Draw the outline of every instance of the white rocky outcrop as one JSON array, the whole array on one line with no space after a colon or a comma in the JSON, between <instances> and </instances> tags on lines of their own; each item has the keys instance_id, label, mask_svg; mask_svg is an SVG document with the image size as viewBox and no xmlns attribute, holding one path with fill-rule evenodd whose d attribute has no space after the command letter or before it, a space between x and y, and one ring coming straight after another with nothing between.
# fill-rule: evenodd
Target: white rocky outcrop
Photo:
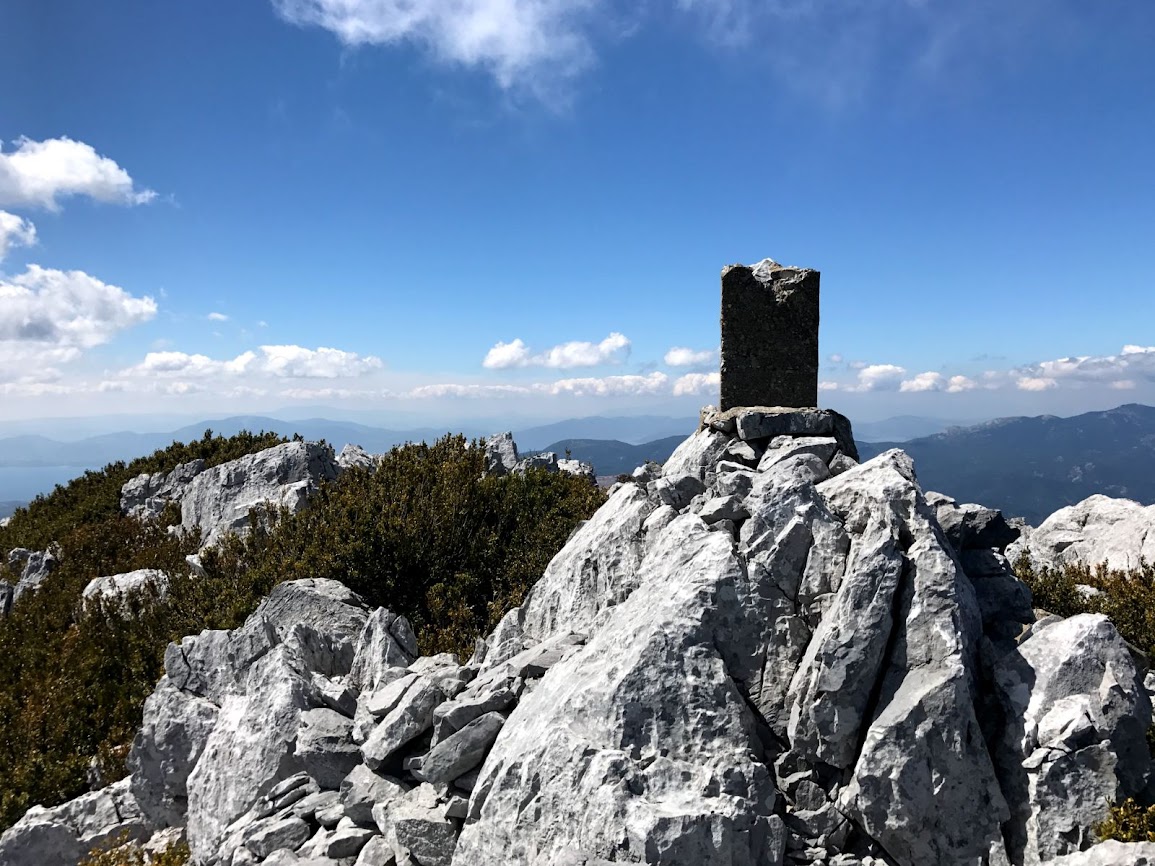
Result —
<instances>
[{"instance_id":1,"label":"white rocky outcrop","mask_svg":"<svg viewBox=\"0 0 1155 866\"><path fill-rule=\"evenodd\" d=\"M308 497L323 481L336 479L338 468L331 448L323 444L297 441L273 447L206 470L193 478L181 500L181 526L183 531L199 530L204 546L212 545L228 532L244 532L247 528L250 510L263 503L296 511L304 507Z\"/></svg>"},{"instance_id":2,"label":"white rocky outcrop","mask_svg":"<svg viewBox=\"0 0 1155 866\"><path fill-rule=\"evenodd\" d=\"M156 591L163 598L169 582L168 574L156 569L140 569L131 572L95 578L87 584L82 592L82 603L91 604L104 600L122 599L126 595L148 589Z\"/></svg>"},{"instance_id":3,"label":"white rocky outcrop","mask_svg":"<svg viewBox=\"0 0 1155 866\"><path fill-rule=\"evenodd\" d=\"M1093 828L1113 801L1145 791L1153 776L1144 737L1152 712L1143 676L1112 624L1096 615L1034 622L1029 590L1013 576L1003 551L1015 534L998 513L922 492L909 456L894 450L858 466L846 420L832 412L770 408L711 413L664 467L646 466L612 489L606 504L574 533L519 608L507 614L465 665L451 656L419 657L410 624L385 608L371 611L339 582L297 581L279 585L240 629L204 632L171 645L132 752L130 792L146 835L163 826L184 827L198 866L309 864L313 866L596 866L625 862L699 866L983 866L1140 864L1150 862L1152 845L1094 844ZM0 840L12 866L32 866L28 838L81 839L67 803L55 819L36 809Z\"/></svg>"},{"instance_id":4,"label":"white rocky outcrop","mask_svg":"<svg viewBox=\"0 0 1155 866\"><path fill-rule=\"evenodd\" d=\"M123 835L141 842L150 838L152 830L132 795L128 778L100 790L89 793L54 808L33 807L12 827L0 837L0 863L11 866L68 866L76 863L92 849L109 843Z\"/></svg>"},{"instance_id":5,"label":"white rocky outcrop","mask_svg":"<svg viewBox=\"0 0 1155 866\"><path fill-rule=\"evenodd\" d=\"M1007 550L1012 561L1024 552L1037 567L1047 566L1055 568L1065 565L1085 565L1093 568L1105 562L1113 569L1135 569L1142 559L1149 563L1155 562L1155 505L1145 506L1131 500L1114 498L1103 495L1094 495L1079 503L1058 510L1035 528L1025 530L1022 538Z\"/></svg>"},{"instance_id":6,"label":"white rocky outcrop","mask_svg":"<svg viewBox=\"0 0 1155 866\"><path fill-rule=\"evenodd\" d=\"M199 459L180 465L168 473L143 474L127 482L121 489L121 509L125 514L142 518L157 518L170 502L179 504L181 517L180 528L183 532L200 531L202 546L212 545L229 533L242 534L247 531L250 512L259 505L288 508L292 512L300 510L323 481L333 480L344 468L373 466L375 459L357 446L347 446L339 457L335 457L330 447L321 443L292 441L206 469L204 461Z\"/></svg>"},{"instance_id":7,"label":"white rocky outcrop","mask_svg":"<svg viewBox=\"0 0 1155 866\"><path fill-rule=\"evenodd\" d=\"M50 546L49 549L39 551L17 548L9 551L7 562L9 572L18 576L12 592L12 601L17 600L23 593L36 590L47 578L59 563L59 551L57 547Z\"/></svg>"},{"instance_id":8,"label":"white rocky outcrop","mask_svg":"<svg viewBox=\"0 0 1155 866\"><path fill-rule=\"evenodd\" d=\"M138 518L155 518L160 516L169 501L179 501L187 491L193 479L205 470L205 461L201 458L179 465L167 473L146 473L135 477L124 484L121 490L121 509L124 514Z\"/></svg>"}]
</instances>

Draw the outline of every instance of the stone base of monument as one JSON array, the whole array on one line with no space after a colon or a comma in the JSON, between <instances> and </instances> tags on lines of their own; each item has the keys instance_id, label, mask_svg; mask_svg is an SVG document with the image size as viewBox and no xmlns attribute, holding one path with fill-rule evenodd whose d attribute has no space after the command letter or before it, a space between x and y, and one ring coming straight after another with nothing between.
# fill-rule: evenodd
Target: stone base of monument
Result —
<instances>
[{"instance_id":1,"label":"stone base of monument","mask_svg":"<svg viewBox=\"0 0 1155 866\"><path fill-rule=\"evenodd\" d=\"M770 439L779 436L802 437L834 437L841 452L857 462L858 456L849 419L833 410L810 407L753 406L732 408L722 411L713 406L706 406L701 410L699 430L709 428L744 441Z\"/></svg>"}]
</instances>

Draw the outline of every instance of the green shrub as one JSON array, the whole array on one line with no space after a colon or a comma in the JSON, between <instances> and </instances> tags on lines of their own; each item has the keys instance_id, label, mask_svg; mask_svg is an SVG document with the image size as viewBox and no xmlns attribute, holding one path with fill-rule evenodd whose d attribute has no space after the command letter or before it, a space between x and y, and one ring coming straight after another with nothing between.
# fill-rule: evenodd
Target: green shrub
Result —
<instances>
[{"instance_id":1,"label":"green shrub","mask_svg":"<svg viewBox=\"0 0 1155 866\"><path fill-rule=\"evenodd\" d=\"M127 830L108 845L93 849L77 866L186 866L191 855L188 845L184 842L174 842L162 851L155 854L148 854L136 843L130 840Z\"/></svg>"},{"instance_id":2,"label":"green shrub","mask_svg":"<svg viewBox=\"0 0 1155 866\"><path fill-rule=\"evenodd\" d=\"M1143 808L1133 799L1129 799L1111 808L1108 818L1094 828L1096 834L1102 842L1111 839L1123 842L1155 842L1155 806Z\"/></svg>"},{"instance_id":3,"label":"green shrub","mask_svg":"<svg viewBox=\"0 0 1155 866\"><path fill-rule=\"evenodd\" d=\"M1155 658L1155 565L1144 562L1131 569L1109 569L1104 563L1094 568L1082 565L1065 565L1060 568L1044 567L1036 570L1024 554L1014 565L1016 575L1027 583L1032 592L1035 606L1064 617L1086 612L1101 613L1109 617L1124 639L1147 654L1149 658ZM1100 595L1084 598L1075 585L1091 586L1101 591Z\"/></svg>"}]
</instances>

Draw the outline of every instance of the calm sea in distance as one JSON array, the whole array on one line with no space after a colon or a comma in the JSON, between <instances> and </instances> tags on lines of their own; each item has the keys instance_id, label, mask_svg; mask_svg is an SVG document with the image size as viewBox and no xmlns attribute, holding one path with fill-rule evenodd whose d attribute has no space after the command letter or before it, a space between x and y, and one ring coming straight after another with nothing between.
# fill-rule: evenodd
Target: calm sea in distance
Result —
<instances>
[{"instance_id":1,"label":"calm sea in distance","mask_svg":"<svg viewBox=\"0 0 1155 866\"><path fill-rule=\"evenodd\" d=\"M86 467L68 466L28 467L0 467L0 502L13 501L29 501L39 494L51 492L55 485L63 483L84 473Z\"/></svg>"}]
</instances>

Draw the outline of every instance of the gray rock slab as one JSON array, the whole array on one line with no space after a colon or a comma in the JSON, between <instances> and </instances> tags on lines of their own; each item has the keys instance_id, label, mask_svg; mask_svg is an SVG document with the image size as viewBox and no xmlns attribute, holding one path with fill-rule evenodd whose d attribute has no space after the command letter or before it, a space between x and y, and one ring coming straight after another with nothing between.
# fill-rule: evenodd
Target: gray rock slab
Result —
<instances>
[{"instance_id":1,"label":"gray rock slab","mask_svg":"<svg viewBox=\"0 0 1155 866\"><path fill-rule=\"evenodd\" d=\"M352 739L352 720L329 708L319 708L301 712L295 747L296 759L304 769L322 788L335 790L341 785L342 781L362 760L361 751Z\"/></svg>"},{"instance_id":2,"label":"gray rock slab","mask_svg":"<svg viewBox=\"0 0 1155 866\"><path fill-rule=\"evenodd\" d=\"M493 435L484 441L485 459L485 472L489 475L500 476L512 472L519 462L519 456L517 447L511 432L507 431Z\"/></svg>"},{"instance_id":3,"label":"gray rock slab","mask_svg":"<svg viewBox=\"0 0 1155 866\"><path fill-rule=\"evenodd\" d=\"M408 788L396 779L378 775L362 763L353 769L340 785L340 801L344 809L344 814L359 826L373 826L372 810L374 805L381 803L386 804L406 793Z\"/></svg>"},{"instance_id":4,"label":"gray rock slab","mask_svg":"<svg viewBox=\"0 0 1155 866\"><path fill-rule=\"evenodd\" d=\"M468 692L451 701L440 704L434 712L434 729L433 746L488 712L508 710L516 701L516 696L508 686L498 685L477 695Z\"/></svg>"},{"instance_id":5,"label":"gray rock slab","mask_svg":"<svg viewBox=\"0 0 1155 866\"><path fill-rule=\"evenodd\" d=\"M397 704L375 727L361 747L365 762L372 769L377 769L383 764L399 749L432 727L434 710L446 698L440 689L428 678L419 675L407 688Z\"/></svg>"},{"instance_id":6,"label":"gray rock slab","mask_svg":"<svg viewBox=\"0 0 1155 866\"><path fill-rule=\"evenodd\" d=\"M169 579L165 572L155 569L140 569L134 571L95 578L88 583L82 592L82 599L85 604L96 604L104 600L112 601L121 599L129 594L151 589L163 598L168 587Z\"/></svg>"},{"instance_id":7,"label":"gray rock slab","mask_svg":"<svg viewBox=\"0 0 1155 866\"><path fill-rule=\"evenodd\" d=\"M744 578L730 541L708 531L694 515L684 515L668 525L640 566L639 586L627 600L615 606L582 650L552 668L511 714L481 770L453 862L459 866L483 862L499 854L505 864L557 863L566 851L611 854L618 860L653 860L702 864L780 863L786 833L774 811L777 794L764 766L754 756L752 721L743 698L730 680L718 646L729 644L737 627L733 585Z\"/></svg>"},{"instance_id":8,"label":"gray rock slab","mask_svg":"<svg viewBox=\"0 0 1155 866\"><path fill-rule=\"evenodd\" d=\"M802 454L812 454L827 465L839 449L838 441L833 437L796 437L786 436L781 438L785 440L774 447L777 440L773 440L763 455L758 465L758 470L764 472L775 464L794 456Z\"/></svg>"},{"instance_id":9,"label":"gray rock slab","mask_svg":"<svg viewBox=\"0 0 1155 866\"><path fill-rule=\"evenodd\" d=\"M121 489L120 503L121 511L128 516L140 519L156 518L160 516L168 502L180 500L186 492L191 481L205 469L205 462L202 458L179 465L167 473L142 474L126 482Z\"/></svg>"},{"instance_id":10,"label":"gray rock slab","mask_svg":"<svg viewBox=\"0 0 1155 866\"><path fill-rule=\"evenodd\" d=\"M250 511L258 505L267 503L275 507L284 507L294 512L303 508L309 496L324 481L335 479L340 471L330 446L299 441L282 444L202 471L190 481L181 499L181 527L186 532L200 530L202 546L212 546L228 533L242 534L247 531Z\"/></svg>"},{"instance_id":11,"label":"gray rock slab","mask_svg":"<svg viewBox=\"0 0 1155 866\"><path fill-rule=\"evenodd\" d=\"M280 849L296 849L307 841L313 833L305 820L292 816L271 821L257 829L245 842L246 847L258 858L263 858Z\"/></svg>"},{"instance_id":12,"label":"gray rock slab","mask_svg":"<svg viewBox=\"0 0 1155 866\"><path fill-rule=\"evenodd\" d=\"M1038 528L1026 533L1006 550L1008 558L1013 562L1024 551L1037 567L1045 566L1060 567L1065 564L1078 564L1093 567L1105 562L1112 568L1123 569L1137 567L1141 559L1155 563L1155 505L1144 506L1134 501L1096 494L1077 504L1060 509L1043 521Z\"/></svg>"},{"instance_id":13,"label":"gray rock slab","mask_svg":"<svg viewBox=\"0 0 1155 866\"><path fill-rule=\"evenodd\" d=\"M378 608L371 613L358 636L355 647L354 658L349 675L349 682L359 692L373 691L382 684L382 677L388 669L399 667L405 668L417 658L416 640L407 620L383 608Z\"/></svg>"},{"instance_id":14,"label":"gray rock slab","mask_svg":"<svg viewBox=\"0 0 1155 866\"><path fill-rule=\"evenodd\" d=\"M1012 819L1008 824L1009 853L1015 861L1034 863L1077 851L1093 844L1093 826L1106 817L1108 804L1136 795L1145 784L1152 765L1144 737L1151 720L1150 699L1126 645L1112 624L1103 615L1083 614L1037 629L1013 651L1000 658L994 669L997 696L1006 719L995 752L1002 783L1012 804Z\"/></svg>"},{"instance_id":15,"label":"gray rock slab","mask_svg":"<svg viewBox=\"0 0 1155 866\"><path fill-rule=\"evenodd\" d=\"M1047 862L1055 866L1155 866L1155 843L1148 842L1126 843L1111 840L1096 844L1087 850L1057 857Z\"/></svg>"},{"instance_id":16,"label":"gray rock slab","mask_svg":"<svg viewBox=\"0 0 1155 866\"><path fill-rule=\"evenodd\" d=\"M393 850L382 836L376 836L369 839L361 850L358 856L354 866L392 866L397 862Z\"/></svg>"},{"instance_id":17,"label":"gray rock slab","mask_svg":"<svg viewBox=\"0 0 1155 866\"><path fill-rule=\"evenodd\" d=\"M128 760L132 790L143 812L157 826L184 824L187 809L187 779L200 757L216 724L219 708L208 700L177 689L167 677L162 677L155 690L145 701L141 726L134 739Z\"/></svg>"},{"instance_id":18,"label":"gray rock slab","mask_svg":"<svg viewBox=\"0 0 1155 866\"><path fill-rule=\"evenodd\" d=\"M548 565L541 579L534 585L522 607L511 615L521 633L538 642L560 631L588 632L601 613L626 598L636 585L637 566L645 551L645 535L641 532L644 521L655 508L639 485L628 484L622 486L569 541ZM510 656L495 653L492 645L484 663L488 667L504 662Z\"/></svg>"},{"instance_id":19,"label":"gray rock slab","mask_svg":"<svg viewBox=\"0 0 1155 866\"><path fill-rule=\"evenodd\" d=\"M197 763L188 778L188 839L194 857L203 858L216 850L228 825L254 805L262 794L301 768L294 754L300 713L311 708L312 692L309 682L299 671L294 660L282 644L255 662L248 676L246 694L226 696L214 728Z\"/></svg>"},{"instance_id":20,"label":"gray rock slab","mask_svg":"<svg viewBox=\"0 0 1155 866\"><path fill-rule=\"evenodd\" d=\"M421 778L434 785L447 785L455 779L478 766L483 760L500 732L506 718L497 712L490 712L474 720L433 747L422 763Z\"/></svg>"},{"instance_id":21,"label":"gray rock slab","mask_svg":"<svg viewBox=\"0 0 1155 866\"><path fill-rule=\"evenodd\" d=\"M407 851L410 857L422 866L450 866L457 842L459 827L457 822L447 817L448 803L440 799L432 786L423 785L385 806L374 807L374 816L383 835L395 852Z\"/></svg>"}]
</instances>

